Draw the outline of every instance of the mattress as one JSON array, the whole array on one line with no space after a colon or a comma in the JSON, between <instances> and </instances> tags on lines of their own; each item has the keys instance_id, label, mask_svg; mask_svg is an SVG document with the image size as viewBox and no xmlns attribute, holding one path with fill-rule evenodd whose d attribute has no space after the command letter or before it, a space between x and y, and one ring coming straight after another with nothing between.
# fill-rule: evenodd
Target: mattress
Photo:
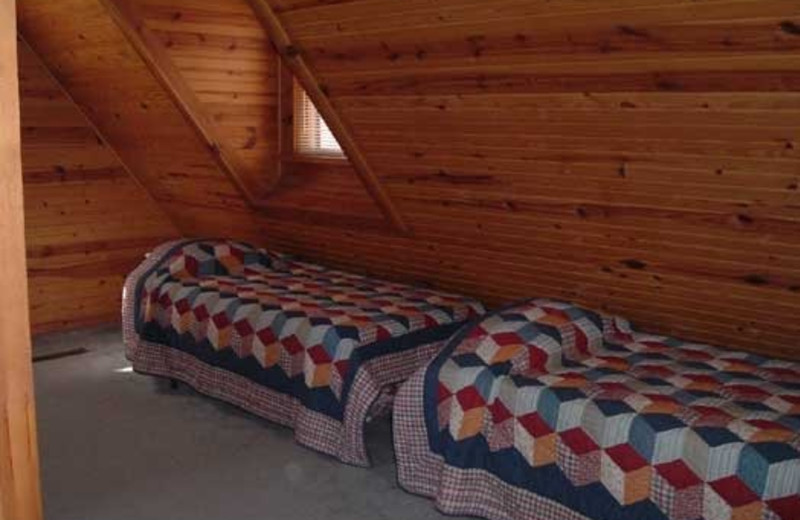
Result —
<instances>
[{"instance_id":1,"label":"mattress","mask_svg":"<svg viewBox=\"0 0 800 520\"><path fill-rule=\"evenodd\" d=\"M127 356L137 372L171 378L185 382L197 390L294 429L297 442L353 465L368 466L369 460L363 440L363 427L372 406L386 388L403 381L417 368L429 361L457 329L483 312L480 302L451 294L399 284L335 270L234 241L220 240L181 240L159 246L127 279L123 299L123 327Z\"/></svg>"}]
</instances>

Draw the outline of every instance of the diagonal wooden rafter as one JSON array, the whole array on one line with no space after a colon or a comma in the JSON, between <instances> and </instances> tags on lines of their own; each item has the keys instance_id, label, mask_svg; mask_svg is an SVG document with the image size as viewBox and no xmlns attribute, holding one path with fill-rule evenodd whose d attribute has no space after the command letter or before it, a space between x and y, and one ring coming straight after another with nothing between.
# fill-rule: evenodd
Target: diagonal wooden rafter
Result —
<instances>
[{"instance_id":1,"label":"diagonal wooden rafter","mask_svg":"<svg viewBox=\"0 0 800 520\"><path fill-rule=\"evenodd\" d=\"M237 153L221 137L217 127L192 89L188 84L169 56L161 40L146 26L135 5L131 0L99 0L150 70L163 86L187 120L194 128L212 154L217 165L229 178L251 207L257 209L264 205L263 200L267 193L256 193L246 180L245 172L246 168L241 162ZM270 176L267 183L270 192L274 191L280 181L280 170L276 168L265 168L263 175Z\"/></svg>"},{"instance_id":2,"label":"diagonal wooden rafter","mask_svg":"<svg viewBox=\"0 0 800 520\"><path fill-rule=\"evenodd\" d=\"M56 75L52 71L36 50L29 43L20 32L17 36L19 45L32 57L47 75L58 90L80 113L86 123L109 152L127 173L134 182L147 196L153 204L167 219L176 229L181 230L173 213L165 209L148 184L127 164L94 123L81 105L75 100Z\"/></svg>"},{"instance_id":3,"label":"diagonal wooden rafter","mask_svg":"<svg viewBox=\"0 0 800 520\"><path fill-rule=\"evenodd\" d=\"M264 27L282 58L300 83L346 154L364 186L392 226L398 231L405 234L409 233L409 228L369 164L348 127L337 111L307 62L292 41L279 18L266 0L248 0L256 16Z\"/></svg>"}]
</instances>

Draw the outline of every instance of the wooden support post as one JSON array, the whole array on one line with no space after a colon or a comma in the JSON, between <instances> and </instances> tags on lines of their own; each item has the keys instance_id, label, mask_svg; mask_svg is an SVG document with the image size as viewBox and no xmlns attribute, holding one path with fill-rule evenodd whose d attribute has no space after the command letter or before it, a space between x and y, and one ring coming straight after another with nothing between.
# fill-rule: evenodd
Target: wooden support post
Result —
<instances>
[{"instance_id":1,"label":"wooden support post","mask_svg":"<svg viewBox=\"0 0 800 520\"><path fill-rule=\"evenodd\" d=\"M363 184L387 219L397 231L405 234L409 233L409 229L401 215L384 189L353 137L349 129L333 105L323 87L317 79L299 50L292 42L280 20L266 0L249 0L252 8L267 32L284 61L304 89L346 154Z\"/></svg>"},{"instance_id":2,"label":"wooden support post","mask_svg":"<svg viewBox=\"0 0 800 520\"><path fill-rule=\"evenodd\" d=\"M30 338L23 209L19 105L15 0L0 0L0 310L0 420L0 520L40 520L42 516L38 465L38 453L32 378L32 359Z\"/></svg>"}]
</instances>

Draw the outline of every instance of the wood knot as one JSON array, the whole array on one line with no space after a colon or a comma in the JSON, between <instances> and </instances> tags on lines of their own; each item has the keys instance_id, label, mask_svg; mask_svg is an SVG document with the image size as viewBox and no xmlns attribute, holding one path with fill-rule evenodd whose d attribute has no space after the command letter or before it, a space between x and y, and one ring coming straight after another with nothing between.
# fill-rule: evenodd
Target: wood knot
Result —
<instances>
[{"instance_id":1,"label":"wood knot","mask_svg":"<svg viewBox=\"0 0 800 520\"><path fill-rule=\"evenodd\" d=\"M656 80L656 86L659 90L668 91L678 91L682 90L682 86L678 83L668 79L660 78Z\"/></svg>"},{"instance_id":2,"label":"wood knot","mask_svg":"<svg viewBox=\"0 0 800 520\"><path fill-rule=\"evenodd\" d=\"M650 39L650 35L647 31L635 28L631 26L625 25L619 25L617 28L620 33L624 35L644 39Z\"/></svg>"},{"instance_id":3,"label":"wood knot","mask_svg":"<svg viewBox=\"0 0 800 520\"><path fill-rule=\"evenodd\" d=\"M628 268L638 270L642 270L646 268L647 264L641 260L635 259L626 259L619 262L623 265Z\"/></svg>"},{"instance_id":4,"label":"wood knot","mask_svg":"<svg viewBox=\"0 0 800 520\"><path fill-rule=\"evenodd\" d=\"M787 20L783 20L779 25L780 29L784 32L791 35L800 36L800 24L793 21Z\"/></svg>"},{"instance_id":5,"label":"wood knot","mask_svg":"<svg viewBox=\"0 0 800 520\"><path fill-rule=\"evenodd\" d=\"M749 274L742 279L748 284L756 286L763 286L769 284L769 280L764 276L757 274Z\"/></svg>"}]
</instances>

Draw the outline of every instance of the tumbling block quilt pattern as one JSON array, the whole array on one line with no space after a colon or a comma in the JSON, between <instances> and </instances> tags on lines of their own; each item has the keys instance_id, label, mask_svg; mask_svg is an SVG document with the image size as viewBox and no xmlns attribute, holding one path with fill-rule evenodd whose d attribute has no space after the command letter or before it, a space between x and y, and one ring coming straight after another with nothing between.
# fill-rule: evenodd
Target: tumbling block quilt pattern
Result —
<instances>
[{"instance_id":1,"label":"tumbling block quilt pattern","mask_svg":"<svg viewBox=\"0 0 800 520\"><path fill-rule=\"evenodd\" d=\"M350 390L359 368L383 356L389 356L445 340L466 321L483 314L483 307L476 301L454 295L366 277L295 260L283 255L232 241L179 241L133 281L133 358L147 346L160 345L186 353L209 366L220 368L299 401L304 407L342 422ZM391 364L400 374L411 361L418 363L428 361L409 358Z\"/></svg>"},{"instance_id":2,"label":"tumbling block quilt pattern","mask_svg":"<svg viewBox=\"0 0 800 520\"><path fill-rule=\"evenodd\" d=\"M575 513L574 518L629 520L677 520L800 519L800 364L637 332L622 318L604 316L566 303L547 300L533 300L496 312L459 334L424 373L424 422L429 456L407 462L399 452L398 461L408 487L415 488L414 477L425 483L415 487L437 496L455 512L500 518L562 519L561 505ZM475 475L484 475L483 486L506 497L518 496L517 506L488 505L462 490ZM398 446L412 445L413 432L400 421ZM506 491L496 488L498 479Z\"/></svg>"}]
</instances>

